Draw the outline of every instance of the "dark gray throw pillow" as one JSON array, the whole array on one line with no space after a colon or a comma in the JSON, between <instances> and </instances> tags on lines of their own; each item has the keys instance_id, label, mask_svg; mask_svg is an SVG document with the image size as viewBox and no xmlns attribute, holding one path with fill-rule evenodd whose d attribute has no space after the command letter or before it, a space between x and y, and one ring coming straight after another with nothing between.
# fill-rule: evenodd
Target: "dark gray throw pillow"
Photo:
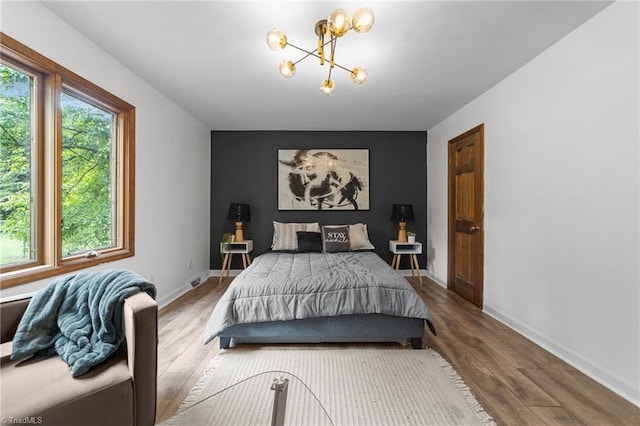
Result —
<instances>
[{"instance_id":1,"label":"dark gray throw pillow","mask_svg":"<svg viewBox=\"0 0 640 426\"><path fill-rule=\"evenodd\" d=\"M324 226L322 229L322 234L324 249L325 252L348 252L350 249L348 226Z\"/></svg>"},{"instance_id":2,"label":"dark gray throw pillow","mask_svg":"<svg viewBox=\"0 0 640 426\"><path fill-rule=\"evenodd\" d=\"M302 253L307 252L322 252L322 238L320 232L315 232L297 231L297 251Z\"/></svg>"}]
</instances>

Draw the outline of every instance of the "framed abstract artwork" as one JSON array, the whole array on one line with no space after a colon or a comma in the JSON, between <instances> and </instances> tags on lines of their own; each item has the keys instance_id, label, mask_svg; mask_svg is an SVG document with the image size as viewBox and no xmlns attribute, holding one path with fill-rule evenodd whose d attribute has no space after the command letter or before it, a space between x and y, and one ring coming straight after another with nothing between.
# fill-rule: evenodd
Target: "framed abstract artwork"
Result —
<instances>
[{"instance_id":1,"label":"framed abstract artwork","mask_svg":"<svg viewBox=\"0 0 640 426\"><path fill-rule=\"evenodd\" d=\"M278 210L369 210L369 149L279 149L278 154Z\"/></svg>"}]
</instances>

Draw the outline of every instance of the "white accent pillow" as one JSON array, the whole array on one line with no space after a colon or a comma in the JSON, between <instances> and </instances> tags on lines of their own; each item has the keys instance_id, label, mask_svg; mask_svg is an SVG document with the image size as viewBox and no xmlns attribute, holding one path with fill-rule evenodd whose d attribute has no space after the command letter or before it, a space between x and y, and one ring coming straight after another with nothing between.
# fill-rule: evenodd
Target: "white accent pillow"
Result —
<instances>
[{"instance_id":1,"label":"white accent pillow","mask_svg":"<svg viewBox=\"0 0 640 426\"><path fill-rule=\"evenodd\" d=\"M375 248L370 241L368 235L367 225L362 223L356 223L358 224L349 225L349 233L350 249L351 251L366 250L376 249Z\"/></svg>"},{"instance_id":2,"label":"white accent pillow","mask_svg":"<svg viewBox=\"0 0 640 426\"><path fill-rule=\"evenodd\" d=\"M271 249L275 251L293 251L297 250L297 231L316 232L320 232L320 228L318 223L281 223L273 220L274 231Z\"/></svg>"}]
</instances>

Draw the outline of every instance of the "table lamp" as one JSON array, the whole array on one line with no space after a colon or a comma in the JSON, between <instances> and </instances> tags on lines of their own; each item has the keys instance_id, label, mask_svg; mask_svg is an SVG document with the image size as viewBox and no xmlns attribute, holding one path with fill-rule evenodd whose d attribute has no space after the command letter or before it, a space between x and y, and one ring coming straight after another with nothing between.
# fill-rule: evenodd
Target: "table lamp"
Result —
<instances>
[{"instance_id":1,"label":"table lamp","mask_svg":"<svg viewBox=\"0 0 640 426\"><path fill-rule=\"evenodd\" d=\"M413 208L411 204L393 204L391 220L395 222L399 222L398 242L407 242L406 222L413 222L414 220Z\"/></svg>"},{"instance_id":2,"label":"table lamp","mask_svg":"<svg viewBox=\"0 0 640 426\"><path fill-rule=\"evenodd\" d=\"M227 219L235 221L236 228L235 233L235 241L240 242L244 241L243 234L243 222L250 222L250 208L249 204L237 203L231 203L229 209Z\"/></svg>"}]
</instances>

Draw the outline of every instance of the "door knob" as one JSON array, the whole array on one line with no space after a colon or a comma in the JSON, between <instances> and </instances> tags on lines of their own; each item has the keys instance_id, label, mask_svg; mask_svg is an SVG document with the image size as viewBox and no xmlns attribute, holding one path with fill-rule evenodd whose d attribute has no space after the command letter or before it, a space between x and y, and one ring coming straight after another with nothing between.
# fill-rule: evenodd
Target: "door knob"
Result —
<instances>
[{"instance_id":1,"label":"door knob","mask_svg":"<svg viewBox=\"0 0 640 426\"><path fill-rule=\"evenodd\" d=\"M470 232L474 232L479 230L481 228L478 226L471 226L470 228Z\"/></svg>"}]
</instances>

